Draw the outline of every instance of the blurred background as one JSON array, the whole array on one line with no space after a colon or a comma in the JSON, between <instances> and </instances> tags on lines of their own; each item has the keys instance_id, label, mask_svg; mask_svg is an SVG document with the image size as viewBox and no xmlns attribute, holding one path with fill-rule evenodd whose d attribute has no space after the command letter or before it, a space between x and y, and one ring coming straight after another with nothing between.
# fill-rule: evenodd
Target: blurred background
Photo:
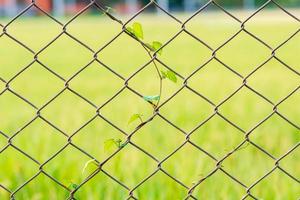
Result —
<instances>
[{"instance_id":1,"label":"blurred background","mask_svg":"<svg viewBox=\"0 0 300 200\"><path fill-rule=\"evenodd\" d=\"M56 16L61 16L73 14L77 12L89 3L89 1L79 0L36 0L37 3L43 10ZM207 0L157 0L158 4L165 9L169 11L180 12L192 12L196 10L207 2ZM97 0L101 3L107 6L111 7L119 13L126 14L130 14L136 11L149 2L148 0ZM31 3L31 0L0 0L0 16L13 16L15 15ZM240 9L253 9L259 7L266 1L262 0L215 0L225 8ZM283 6L292 7L300 7L300 0L278 0L277 2ZM34 10L26 14L29 15L39 15L39 10ZM156 10L154 7L151 12L155 12ZM94 11L89 11L92 13Z\"/></svg>"},{"instance_id":2,"label":"blurred background","mask_svg":"<svg viewBox=\"0 0 300 200\"><path fill-rule=\"evenodd\" d=\"M255 183L250 193L258 199L271 200L295 200L300 198L300 114L300 65L299 61L300 41L300 0L276 0L285 10L277 7L274 1L253 16L254 10L270 0L215 0L238 20L250 18L243 24L213 3L186 22L183 32L182 24L152 5L127 24L131 27L135 21L142 24L145 43L156 41L166 44L157 64L159 69L166 71L168 66L179 74L177 84L165 79L160 102L165 102L176 93L174 97L162 106L157 116L133 135L129 144L106 163L95 177L79 188L74 197L81 200L108 199L128 199L129 192L139 199L148 200L185 199L189 188L216 168L216 163L244 141L246 132L251 130L250 143L226 158L221 164L226 173L219 170L198 186L194 192L195 199L242 199L247 194L245 186L249 187ZM136 113L143 115L144 122L153 115L153 107L126 87L123 91L125 79L131 88L143 95L157 95L159 87L157 72L153 63L145 65L151 59L143 47L123 30L123 26L92 6L80 14L75 15L88 4L91 0L35 0L32 6L32 0L0 0L0 200L10 199L13 192L16 200L66 199L75 185L81 184L97 167L90 165L83 174L83 169L92 156L100 162L104 161L113 153L104 151L105 142L112 139L126 141L127 136L139 125L138 121L128 124L130 117ZM156 0L158 4L183 22L210 0ZM124 22L151 0L97 0L99 4L107 6L117 18ZM163 161L161 168L170 175L160 171L136 188L147 177L157 170L158 161ZM37 7L55 16L59 23L40 11ZM97 107L101 107L101 117L94 118ZM272 170L279 160L280 168L285 170L289 175L278 169ZM186 140L186 134L192 132L189 143L183 144ZM222 116L217 115L212 103L219 106L218 111ZM170 157L171 153L180 146L183 147ZM270 170L274 171L256 184ZM188 78L188 87L182 88ZM185 187L169 176L181 181ZM274 104L279 114L274 113ZM149 153L155 160L140 149ZM209 152L210 156L199 149ZM244 83L247 76L247 88ZM65 86L68 79L68 90ZM236 92L243 85L242 89ZM213 114L212 118L206 121Z\"/></svg>"}]
</instances>

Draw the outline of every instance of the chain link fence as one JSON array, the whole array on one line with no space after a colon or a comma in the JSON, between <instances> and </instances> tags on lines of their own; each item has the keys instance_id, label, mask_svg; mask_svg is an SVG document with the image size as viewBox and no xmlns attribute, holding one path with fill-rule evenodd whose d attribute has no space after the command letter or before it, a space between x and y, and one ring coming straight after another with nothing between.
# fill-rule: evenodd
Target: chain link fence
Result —
<instances>
[{"instance_id":1,"label":"chain link fence","mask_svg":"<svg viewBox=\"0 0 300 200\"><path fill-rule=\"evenodd\" d=\"M25 187L37 178L40 174L44 175L68 193L68 199L76 199L76 193L80 190L98 174L102 173L114 182L127 191L127 199L138 199L134 192L159 172L169 177L172 181L176 182L185 189L185 199L198 199L194 194L195 189L216 173L221 172L245 190L243 199L261 199L252 193L253 188L266 179L275 171L280 171L300 187L300 180L292 172L288 172L281 164L285 158L299 150L300 141L279 157L275 157L262 147L250 139L251 133L273 116L276 115L300 131L299 125L280 112L278 107L284 102L299 91L300 85L286 96L282 97L280 101L274 102L264 95L247 84L248 78L272 59L278 61L299 78L300 74L294 67L277 57L276 52L300 32L300 20L273 0L268 0L245 20L240 20L213 0L209 1L185 21L182 21L172 14L163 9L157 2L151 1L125 22L118 18L108 11L107 7L96 1L92 1L65 24L58 19L43 11L34 0L32 0L31 4L6 24L0 24L2 30L0 38L6 36L13 40L16 44L30 52L35 59L7 81L0 76L0 80L5 86L0 93L0 98L5 94L10 93L23 101L35 110L35 117L11 135L0 130L1 137L7 138L7 142L0 152L0 157L11 147L25 156L38 166L38 171L28 180L12 190L4 183L0 183L0 187L12 200ZM107 47L121 35L126 34L147 50L147 45L132 35L125 27L149 7L154 7L176 21L180 30L169 41L165 42L161 48L165 48L181 35L185 33L198 41L211 51L211 57L203 64L187 76L184 76L160 59L157 52L150 53L149 62L133 73L130 77L126 78L104 63L98 57L98 53ZM182 86L156 108L152 116L142 123L131 132L127 132L101 114L102 108L109 104L126 90L143 99L143 95L129 85L128 81L135 78L138 73L154 61L159 63L176 74L177 78L182 80ZM68 86L69 82L84 71L92 62L97 62L112 73L117 78L123 80L124 86L102 105L98 105ZM122 28L118 34L99 50L95 51L78 38L68 32L68 26L77 18L90 8L96 9L100 12L106 14L111 20L120 24ZM40 60L39 55L56 42L61 36L67 36L89 51L94 55L90 62L67 80ZM241 84L234 92L217 104L213 103L210 99L193 88L188 84L188 80L204 67L214 59L240 78ZM217 48L212 47L202 39L187 30L186 24L210 5L214 5L221 12L240 24L240 29L221 45ZM217 55L221 48L227 45L243 32L270 50L270 55L264 62L257 66L246 77L220 60ZM187 89L211 105L214 109L210 116L199 124L193 130L188 132L183 130L176 124L160 113L160 109L169 103L182 89ZM247 22L264 9L270 4L284 12L298 22L298 30L284 40L281 44L274 48L254 34L247 30ZM31 67L34 63L38 63L64 83L64 87L55 96L51 98L42 106L38 106L14 90L10 83L19 77L26 70ZM58 97L68 91L75 95L93 107L95 112L94 116L83 124L80 128L70 135L57 126L41 114L43 110L53 103ZM103 160L99 160L91 155L88 151L76 145L72 140L82 129L92 122L96 117L104 120L114 129L118 131L126 137L125 144ZM23 16L33 8L39 10L43 15L60 25L61 31L54 39L37 52L12 35L8 30L12 23ZM23 149L14 144L14 140L26 128L38 119L40 119L56 130L66 139L63 147L44 162L40 162ZM228 152L220 159L216 158L213 154L190 140L193 133L211 120L214 116L218 116L236 129L243 135L244 139L241 143ZM255 94L273 107L273 111L266 117L249 130L245 130L220 112L220 107L245 88ZM179 146L163 159L159 159L154 155L133 142L132 138L135 134L139 134L139 130L157 118L164 121L183 134L185 138ZM145 156L153 160L158 167L133 187L127 186L124 182L108 172L103 168L108 162L121 152L127 145L131 145ZM72 188L56 178L44 168L65 150L68 146L72 146L91 159L94 159L98 167L83 181ZM215 167L209 173L202 176L191 185L187 185L164 169L163 164L188 144L190 144L206 155L215 163ZM246 146L253 146L261 153L272 159L274 167L250 185L245 183L223 168L224 161ZM299 161L295 160L295 165L299 165Z\"/></svg>"}]
</instances>

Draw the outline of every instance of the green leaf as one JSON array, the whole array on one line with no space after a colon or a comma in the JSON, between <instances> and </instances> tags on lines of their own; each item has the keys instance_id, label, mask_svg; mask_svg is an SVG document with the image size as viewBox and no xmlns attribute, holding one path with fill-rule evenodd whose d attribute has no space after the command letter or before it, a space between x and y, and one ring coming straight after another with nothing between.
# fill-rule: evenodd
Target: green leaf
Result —
<instances>
[{"instance_id":1,"label":"green leaf","mask_svg":"<svg viewBox=\"0 0 300 200\"><path fill-rule=\"evenodd\" d=\"M115 142L116 145L119 149L121 146L122 140L120 139L116 139Z\"/></svg>"},{"instance_id":2,"label":"green leaf","mask_svg":"<svg viewBox=\"0 0 300 200\"><path fill-rule=\"evenodd\" d=\"M143 39L144 38L143 33L143 29L141 24L137 22L134 22L132 26L133 27L133 31L136 37L140 39Z\"/></svg>"},{"instance_id":3,"label":"green leaf","mask_svg":"<svg viewBox=\"0 0 300 200\"><path fill-rule=\"evenodd\" d=\"M138 119L140 119L142 122L142 115L140 114L133 114L130 118L128 122L128 124L129 124L137 120Z\"/></svg>"},{"instance_id":4,"label":"green leaf","mask_svg":"<svg viewBox=\"0 0 300 200\"><path fill-rule=\"evenodd\" d=\"M168 78L167 77L167 73L162 70L161 71L161 75L162 79Z\"/></svg>"},{"instance_id":5,"label":"green leaf","mask_svg":"<svg viewBox=\"0 0 300 200\"><path fill-rule=\"evenodd\" d=\"M116 145L116 141L113 139L109 139L105 141L104 144L104 151L107 152L113 149L113 147L117 146Z\"/></svg>"},{"instance_id":6,"label":"green leaf","mask_svg":"<svg viewBox=\"0 0 300 200\"><path fill-rule=\"evenodd\" d=\"M78 188L78 185L74 183L71 183L69 187L70 188L74 190Z\"/></svg>"},{"instance_id":7,"label":"green leaf","mask_svg":"<svg viewBox=\"0 0 300 200\"><path fill-rule=\"evenodd\" d=\"M162 46L162 43L161 43L157 41L153 41L152 44L152 49L153 47L154 51L157 51L159 49L161 50L158 51L158 53L160 56L162 53L162 49L159 48L163 47Z\"/></svg>"},{"instance_id":8,"label":"green leaf","mask_svg":"<svg viewBox=\"0 0 300 200\"><path fill-rule=\"evenodd\" d=\"M170 80L175 83L177 82L177 78L174 72L170 70L169 69L166 73L167 76L166 77Z\"/></svg>"},{"instance_id":9,"label":"green leaf","mask_svg":"<svg viewBox=\"0 0 300 200\"><path fill-rule=\"evenodd\" d=\"M144 44L151 50L149 51L155 51L155 49L153 48L151 44L147 43Z\"/></svg>"},{"instance_id":10,"label":"green leaf","mask_svg":"<svg viewBox=\"0 0 300 200\"><path fill-rule=\"evenodd\" d=\"M160 96L159 95L156 95L152 96L143 96L144 100L149 101L156 101L160 99Z\"/></svg>"},{"instance_id":11,"label":"green leaf","mask_svg":"<svg viewBox=\"0 0 300 200\"><path fill-rule=\"evenodd\" d=\"M129 142L123 142L125 143L121 144L119 148L121 148L125 147L128 143Z\"/></svg>"},{"instance_id":12,"label":"green leaf","mask_svg":"<svg viewBox=\"0 0 300 200\"><path fill-rule=\"evenodd\" d=\"M135 35L133 28L129 27L126 27L126 30L132 34Z\"/></svg>"},{"instance_id":13,"label":"green leaf","mask_svg":"<svg viewBox=\"0 0 300 200\"><path fill-rule=\"evenodd\" d=\"M106 152L108 152L114 149L113 148L114 146L116 150L117 147L118 148L120 148L122 145L122 140L120 139L109 139L105 141L104 144L104 151Z\"/></svg>"},{"instance_id":14,"label":"green leaf","mask_svg":"<svg viewBox=\"0 0 300 200\"><path fill-rule=\"evenodd\" d=\"M177 78L175 73L173 71L169 70L165 71L161 70L161 74L163 79L166 78L167 78L173 82L176 83L177 82Z\"/></svg>"}]
</instances>

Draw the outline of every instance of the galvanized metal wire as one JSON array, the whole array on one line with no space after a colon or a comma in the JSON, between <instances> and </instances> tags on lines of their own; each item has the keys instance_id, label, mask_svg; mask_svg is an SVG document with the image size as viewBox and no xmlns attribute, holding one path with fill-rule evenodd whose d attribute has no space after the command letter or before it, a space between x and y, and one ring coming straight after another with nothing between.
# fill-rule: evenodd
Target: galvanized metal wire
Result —
<instances>
[{"instance_id":1,"label":"galvanized metal wire","mask_svg":"<svg viewBox=\"0 0 300 200\"><path fill-rule=\"evenodd\" d=\"M28 180L21 185L16 189L12 191L4 184L0 183L0 187L8 193L11 199L15 199L15 195L24 187L40 175L43 174L69 193L68 199L75 199L74 195L92 179L99 173L102 172L113 181L128 191L128 199L139 199L134 195L134 191L154 176L156 173L161 172L182 186L186 189L186 195L185 199L197 199L193 194L195 189L218 171L223 173L239 185L245 189L245 194L242 199L250 198L255 199L260 199L252 193L252 189L258 184L272 174L275 170L279 170L300 186L300 180L281 166L282 160L299 148L300 141L288 151L278 158L275 157L266 150L250 139L252 132L262 125L271 117L276 115L300 131L299 125L294 122L277 109L280 105L300 90L300 84L290 93L286 96L282 97L280 101L274 102L266 96L255 89L248 85L247 80L258 70L266 64L272 59L275 59L283 65L288 70L300 77L300 72L279 58L276 54L277 50L283 46L300 32L300 20L286 9L281 6L274 0L269 0L256 10L245 20L241 20L235 16L213 0L209 1L195 12L187 20L182 21L172 14L161 7L156 1L152 0L126 21L116 18L113 13L108 12L106 7L94 0L92 0L80 11L66 23L62 23L61 21L45 11L37 4L35 0L32 0L30 4L21 12L6 24L0 24L2 30L0 37L7 36L13 41L21 47L27 50L33 55L33 61L17 73L9 80L0 77L0 81L6 86L0 93L0 97L6 93L10 93L17 97L33 108L36 112L35 117L10 136L0 130L0 134L7 139L7 143L0 151L0 155L9 148L13 148L28 158L39 167L39 170ZM180 35L185 33L192 37L205 46L212 53L208 60L187 76L181 74L173 69L157 56L157 52L150 55L151 57L147 63L127 78L117 72L98 58L98 53L105 49L122 34L126 34L133 38L137 43L141 43L147 49L147 45L137 39L126 30L126 26L149 7L155 7L177 22L180 29L173 37L163 44L162 48L167 46ZM126 132L104 116L101 112L102 108L115 99L126 89L141 98L144 96L129 85L128 81L132 79L152 61L156 61L175 73L183 82L180 88L170 97L159 105L151 117L146 120L132 132ZM127 138L125 143L131 145L158 164L157 168L149 175L142 180L134 187L130 187L117 178L105 171L103 167L110 160L123 150L123 148L118 149L104 160L98 160L85 150L73 143L73 137L96 118L101 118ZM98 105L68 86L69 82L83 72L83 71L95 61L110 71L114 76L123 81L123 87L103 104ZM78 38L68 32L68 26L77 18L90 8L94 8L101 12L105 13L112 21L119 23L122 27L119 33L109 41L101 48L96 51L83 42ZM198 92L188 84L191 77L192 77L212 60L216 61L240 78L241 82L241 86L218 104L213 103L208 97ZM62 94L68 91L72 93L93 107L95 111L93 117L77 130L69 135L41 114L44 109ZM52 156L42 163L14 144L14 138L20 134L25 128L29 126L37 119L40 119L58 131L67 141L64 146ZM39 59L39 55L56 42L63 35L67 36L90 52L94 55L88 63L68 79L63 78L61 75L53 70ZM187 89L208 103L214 108L214 112L191 131L187 132L183 130L162 114L161 115L160 110L183 89ZM34 63L38 63L64 83L64 87L53 97L48 100L45 104L39 107L14 90L10 83L16 79L27 69L31 67ZM232 19L240 24L240 29L221 45L216 48L211 47L207 42L192 33L186 28L186 24L210 5L213 5ZM246 77L222 61L217 55L220 49L236 38L240 33L244 33L257 41L264 46L269 49L270 55L266 60L257 66ZM65 150L68 146L72 146L84 154L97 162L98 168L74 189L68 187L44 170L44 166L46 165ZM298 30L295 32L274 48L247 29L247 22L269 5L272 4L298 22ZM197 130L211 120L214 116L218 116L237 130L244 135L244 140L237 146L220 159L216 158L212 153L205 150L190 140L191 135ZM39 10L42 14L60 26L61 32L51 41L38 51L34 50L12 35L8 30L12 23L23 16L32 8ZM223 104L229 100L243 89L244 87L266 102L273 107L273 111L266 117L249 130L245 130L222 114L219 109ZM164 159L160 160L131 140L132 136L138 133L142 127L152 122L153 118L158 118L164 121L182 133L185 137L180 146L175 149L168 155ZM200 179L192 186L186 185L180 180L169 173L163 168L162 164L188 144L194 146L200 151L205 154L215 163L215 167L211 172ZM274 167L258 179L251 185L247 185L224 169L223 164L225 160L245 146L250 145L273 160Z\"/></svg>"}]
</instances>

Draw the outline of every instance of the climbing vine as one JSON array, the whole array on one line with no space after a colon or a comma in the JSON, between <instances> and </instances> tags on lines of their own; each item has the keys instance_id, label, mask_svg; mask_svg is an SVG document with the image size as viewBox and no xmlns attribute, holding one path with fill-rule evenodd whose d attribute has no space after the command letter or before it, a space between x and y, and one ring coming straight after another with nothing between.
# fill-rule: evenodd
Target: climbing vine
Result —
<instances>
[{"instance_id":1,"label":"climbing vine","mask_svg":"<svg viewBox=\"0 0 300 200\"><path fill-rule=\"evenodd\" d=\"M166 79L175 83L177 82L177 78L175 73L173 71L160 69L159 68L153 56L162 55L163 52L162 43L158 41L146 42L144 40L144 33L142 25L138 22L134 22L131 26L126 26L125 32L133 37L140 42L142 46L145 50L151 59L154 66L157 74L159 78L159 90L157 94L153 95L143 95L143 99L151 104L153 108L153 114L160 104L160 101L162 96L163 84L163 80ZM117 138L111 138L104 141L104 152L108 152L114 149L119 149L124 147L127 143L123 143L121 139ZM140 121L139 127L143 122L143 113L135 113L131 115L128 121L128 125L138 120ZM91 159L85 163L82 173L84 173L90 164L98 164L95 159Z\"/></svg>"}]
</instances>

